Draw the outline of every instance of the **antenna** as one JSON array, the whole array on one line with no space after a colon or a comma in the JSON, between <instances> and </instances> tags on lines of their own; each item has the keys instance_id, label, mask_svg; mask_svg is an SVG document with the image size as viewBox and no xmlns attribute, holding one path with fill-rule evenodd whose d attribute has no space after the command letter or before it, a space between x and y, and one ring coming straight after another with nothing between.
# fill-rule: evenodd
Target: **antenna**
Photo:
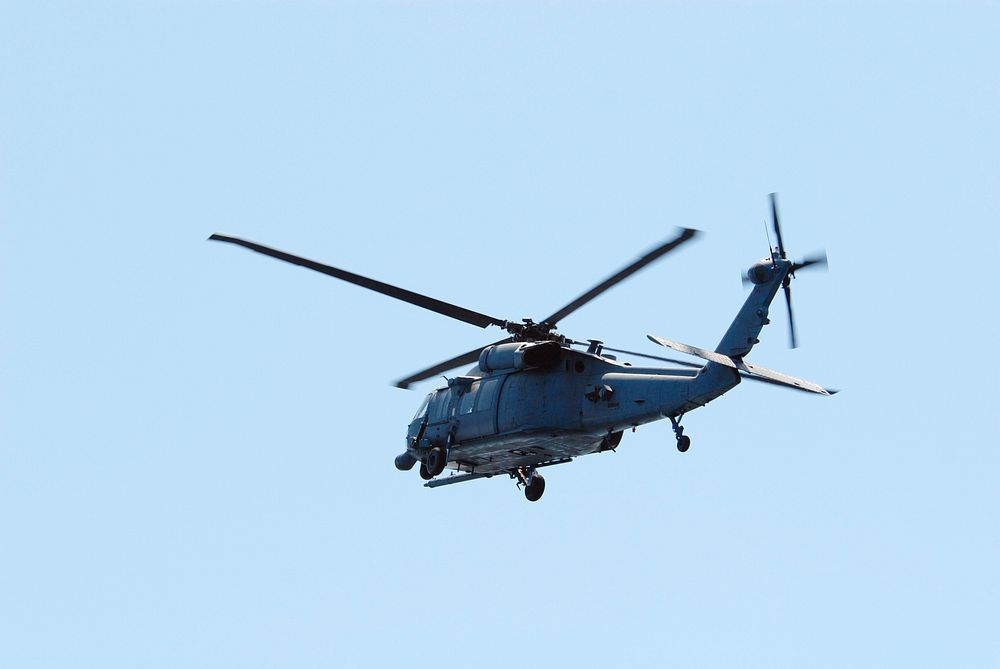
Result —
<instances>
[{"instance_id":1,"label":"antenna","mask_svg":"<svg viewBox=\"0 0 1000 669\"><path fill-rule=\"evenodd\" d=\"M773 257L773 245L772 247L769 234L767 221L765 220L764 224L765 228L765 234L768 241L768 255Z\"/></svg>"}]
</instances>

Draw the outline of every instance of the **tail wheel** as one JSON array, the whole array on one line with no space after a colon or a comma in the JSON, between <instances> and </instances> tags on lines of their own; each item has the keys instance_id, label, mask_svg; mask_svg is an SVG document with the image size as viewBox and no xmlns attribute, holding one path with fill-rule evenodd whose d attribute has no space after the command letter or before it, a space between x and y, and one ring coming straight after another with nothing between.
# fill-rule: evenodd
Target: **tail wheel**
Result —
<instances>
[{"instance_id":1,"label":"tail wheel","mask_svg":"<svg viewBox=\"0 0 1000 669\"><path fill-rule=\"evenodd\" d=\"M444 471L447 461L447 457L443 448L439 447L433 447L426 456L425 464L426 470L429 474L429 478L436 476Z\"/></svg>"},{"instance_id":2,"label":"tail wheel","mask_svg":"<svg viewBox=\"0 0 1000 669\"><path fill-rule=\"evenodd\" d=\"M545 480L541 475L535 474L531 479L529 483L525 486L524 493L527 500L533 502L537 501L541 498L545 488Z\"/></svg>"}]
</instances>

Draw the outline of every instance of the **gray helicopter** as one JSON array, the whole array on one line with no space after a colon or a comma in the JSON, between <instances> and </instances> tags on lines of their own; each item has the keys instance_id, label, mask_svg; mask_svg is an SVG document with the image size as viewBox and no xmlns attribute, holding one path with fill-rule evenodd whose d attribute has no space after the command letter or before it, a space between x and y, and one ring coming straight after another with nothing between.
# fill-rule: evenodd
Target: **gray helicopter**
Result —
<instances>
[{"instance_id":1,"label":"gray helicopter","mask_svg":"<svg viewBox=\"0 0 1000 669\"><path fill-rule=\"evenodd\" d=\"M509 322L233 236L214 234L208 239L231 243L322 273L483 328L494 326L507 331L508 337L441 362L395 383L400 389L469 363L477 363L463 375L447 379L447 385L427 394L408 427L405 451L395 458L395 467L406 472L419 463L419 474L430 488L500 475L514 479L529 501L537 501L546 489L539 469L572 461L577 456L616 449L627 429L666 418L671 421L679 452L686 452L692 443L680 423L684 415L729 391L746 378L822 395L833 395L836 391L744 361L768 320L768 309L779 289L784 289L792 348L797 346L789 285L797 270L827 265L825 253L796 263L787 258L781 235L776 196L770 195L772 222L777 244L768 256L749 267L743 282L754 288L716 348L710 351L648 334L652 343L705 360L703 364L608 347L598 340L575 341L555 332L558 322L615 285L694 238L699 231L687 228L541 321ZM683 368L644 367L618 361L614 353L671 363ZM446 469L454 470L450 476L435 478Z\"/></svg>"}]
</instances>

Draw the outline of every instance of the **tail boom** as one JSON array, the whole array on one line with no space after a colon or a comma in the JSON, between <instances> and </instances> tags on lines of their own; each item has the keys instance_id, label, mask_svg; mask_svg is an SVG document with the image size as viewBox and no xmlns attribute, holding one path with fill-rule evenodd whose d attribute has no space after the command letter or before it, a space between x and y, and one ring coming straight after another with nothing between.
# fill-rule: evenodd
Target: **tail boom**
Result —
<instances>
[{"instance_id":1,"label":"tail boom","mask_svg":"<svg viewBox=\"0 0 1000 669\"><path fill-rule=\"evenodd\" d=\"M689 404L693 407L703 405L728 391L740 383L742 373L774 383L829 396L832 392L817 384L744 362L743 358L759 342L758 337L764 325L769 324L768 313L770 304L786 281L793 268L793 263L775 254L771 258L761 261L752 267L748 274L754 288L714 351L709 351L652 335L648 335L650 340L665 347L700 357L708 362L692 382Z\"/></svg>"}]
</instances>

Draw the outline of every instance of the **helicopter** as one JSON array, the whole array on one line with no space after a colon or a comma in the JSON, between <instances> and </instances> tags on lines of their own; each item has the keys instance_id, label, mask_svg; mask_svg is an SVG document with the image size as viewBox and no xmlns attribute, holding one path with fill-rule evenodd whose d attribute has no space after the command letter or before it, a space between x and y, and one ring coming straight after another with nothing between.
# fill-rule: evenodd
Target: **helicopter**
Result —
<instances>
[{"instance_id":1,"label":"helicopter","mask_svg":"<svg viewBox=\"0 0 1000 669\"><path fill-rule=\"evenodd\" d=\"M525 318L518 322L497 318L244 239L216 233L208 239L229 243L345 281L482 328L498 327L509 336L461 354L395 382L399 389L474 362L466 374L445 378L447 384L427 394L407 428L404 451L395 457L395 468L406 472L419 463L419 474L429 489L499 475L513 479L529 501L539 501L546 487L539 469L567 463L580 456L617 449L626 430L666 418L671 422L678 451L687 452L692 442L680 422L685 415L735 388L743 379L768 383L829 397L837 391L744 361L769 319L769 308L779 289L784 292L792 348L798 347L789 287L798 270L827 266L826 252L798 261L788 260L781 234L776 194L770 193L770 214L777 245L748 269L742 281L753 289L715 349L707 350L649 334L648 339L659 346L702 359L696 362L609 347L599 340L576 341L556 332L558 322L617 284L695 238L700 232L688 227L540 321ZM673 368L638 366L618 360L614 353L674 364ZM438 479L447 468L452 473Z\"/></svg>"}]
</instances>

